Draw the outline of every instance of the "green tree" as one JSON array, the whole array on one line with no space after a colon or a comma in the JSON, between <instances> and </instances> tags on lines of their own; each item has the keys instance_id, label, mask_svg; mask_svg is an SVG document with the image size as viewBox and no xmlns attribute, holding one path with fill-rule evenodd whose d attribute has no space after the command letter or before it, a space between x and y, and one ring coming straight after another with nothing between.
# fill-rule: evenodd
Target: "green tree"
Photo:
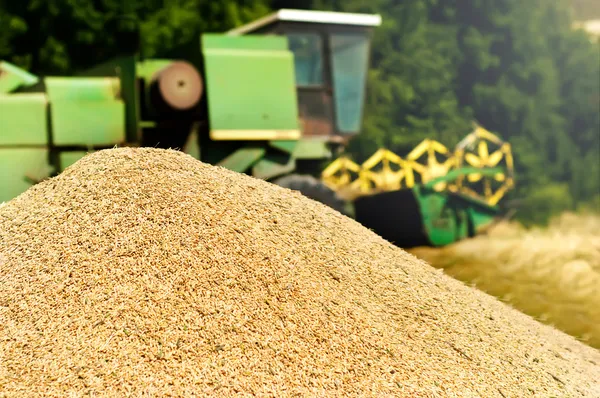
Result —
<instances>
[{"instance_id":1,"label":"green tree","mask_svg":"<svg viewBox=\"0 0 600 398\"><path fill-rule=\"evenodd\" d=\"M250 21L260 18L270 11L267 0L223 0L219 1L203 0L178 0L166 2L165 6L156 10L143 19L142 28L144 55L151 57L157 52L161 52L188 42L201 32L222 32Z\"/></svg>"},{"instance_id":2,"label":"green tree","mask_svg":"<svg viewBox=\"0 0 600 398\"><path fill-rule=\"evenodd\" d=\"M600 195L600 43L592 43L588 35L580 30L574 31L570 29L572 22L566 4L562 9L558 8L554 12L552 24L555 28L548 30L553 49L552 55L560 77L560 93L561 103L559 112L565 121L565 131L571 142L571 151L565 164L565 173L562 180L570 182L570 191L576 203L589 201Z\"/></svg>"},{"instance_id":3,"label":"green tree","mask_svg":"<svg viewBox=\"0 0 600 398\"><path fill-rule=\"evenodd\" d=\"M583 34L572 29L573 20L567 3L532 0L526 2L517 0L474 0L470 2L441 2L435 6L432 15L439 23L458 28L456 37L462 56L457 65L458 80L457 93L461 106L471 108L475 118L489 129L497 132L513 144L517 169L518 183L517 195L524 197L540 194L547 184L567 184L568 189L554 189L551 200L560 192L569 197L561 202L572 208L580 201L590 199L600 190L598 174L600 124L598 118L598 103L600 74L598 49Z\"/></svg>"},{"instance_id":4,"label":"green tree","mask_svg":"<svg viewBox=\"0 0 600 398\"><path fill-rule=\"evenodd\" d=\"M145 55L151 56L155 53L188 41L196 34L202 31L221 31L264 15L269 9L267 0L225 0L217 2L208 0L33 0L26 2L0 0L0 20L3 28L0 32L0 57L38 74L67 74L102 62L124 50L123 37L131 37L135 26L123 18L128 17L138 22L141 30L141 45Z\"/></svg>"}]
</instances>

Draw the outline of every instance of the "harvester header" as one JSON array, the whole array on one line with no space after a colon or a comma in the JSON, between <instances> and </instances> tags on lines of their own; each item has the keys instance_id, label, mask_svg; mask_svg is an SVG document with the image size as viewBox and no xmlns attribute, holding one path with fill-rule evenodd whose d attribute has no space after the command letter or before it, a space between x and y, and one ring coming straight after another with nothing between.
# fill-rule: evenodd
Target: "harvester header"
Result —
<instances>
[{"instance_id":1,"label":"harvester header","mask_svg":"<svg viewBox=\"0 0 600 398\"><path fill-rule=\"evenodd\" d=\"M345 156L336 159L323 170L321 177L325 184L344 198L353 202L356 220L389 240L404 247L423 245L446 245L481 232L493 224L500 213L498 203L514 185L513 159L510 144L476 124L473 131L451 150L436 140L425 139L403 158L383 147L360 165Z\"/></svg>"}]
</instances>

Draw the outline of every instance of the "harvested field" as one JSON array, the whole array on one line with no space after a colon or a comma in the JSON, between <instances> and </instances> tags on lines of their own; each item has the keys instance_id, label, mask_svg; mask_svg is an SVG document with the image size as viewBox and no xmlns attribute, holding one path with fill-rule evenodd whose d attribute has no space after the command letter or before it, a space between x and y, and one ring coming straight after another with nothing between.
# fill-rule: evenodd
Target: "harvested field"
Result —
<instances>
[{"instance_id":1,"label":"harvested field","mask_svg":"<svg viewBox=\"0 0 600 398\"><path fill-rule=\"evenodd\" d=\"M294 192L197 161L176 151L126 148L101 151L88 155L57 177L37 185L0 208L0 397L93 395L110 396L221 396L244 395L271 396L527 397L600 397L600 352L509 307L499 301L448 276L385 241L353 221Z\"/></svg>"},{"instance_id":2,"label":"harvested field","mask_svg":"<svg viewBox=\"0 0 600 398\"><path fill-rule=\"evenodd\" d=\"M525 229L517 223L503 223L485 235L440 249L417 248L410 251L454 277L502 299L521 311L574 336L600 350L600 216L592 214L578 214L566 213L552 221L547 228Z\"/></svg>"}]
</instances>

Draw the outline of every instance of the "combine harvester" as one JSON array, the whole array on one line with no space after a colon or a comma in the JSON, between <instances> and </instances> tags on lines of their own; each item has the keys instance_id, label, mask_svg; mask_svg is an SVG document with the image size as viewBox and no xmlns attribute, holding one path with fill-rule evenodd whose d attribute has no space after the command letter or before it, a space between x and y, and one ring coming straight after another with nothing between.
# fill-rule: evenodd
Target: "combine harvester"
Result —
<instances>
[{"instance_id":1,"label":"combine harvester","mask_svg":"<svg viewBox=\"0 0 600 398\"><path fill-rule=\"evenodd\" d=\"M382 23L379 15L291 10L280 10L270 15L226 33L203 33L187 44L151 59L143 58L136 47L103 64L72 76L35 76L7 62L0 62L0 202L11 200L36 183L57 174L90 152L117 146L139 146L180 149L202 161L254 176L300 192L345 213L349 202L355 207L357 220L401 246L419 240L426 244L441 245L472 235L478 226L498 213L495 204L467 195L461 179L498 172L485 169L488 163L474 164L477 170L442 166L449 172L440 174L429 166L419 168L415 155L404 160L383 151L377 154L384 162L394 158L403 168L395 174L375 173L371 165L376 158L354 168L361 174L358 182L344 185L344 177L334 178L349 161L340 158L327 168L323 179L321 172L361 129L372 29ZM348 188L356 190L356 200L343 201L339 191ZM413 171L421 174L421 180L415 179Z\"/></svg>"}]
</instances>

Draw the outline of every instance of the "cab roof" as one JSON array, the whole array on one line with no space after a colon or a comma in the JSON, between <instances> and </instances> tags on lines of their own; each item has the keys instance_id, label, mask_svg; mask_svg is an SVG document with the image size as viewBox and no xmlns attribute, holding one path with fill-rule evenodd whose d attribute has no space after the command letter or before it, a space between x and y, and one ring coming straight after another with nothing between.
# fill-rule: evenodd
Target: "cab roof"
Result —
<instances>
[{"instance_id":1,"label":"cab roof","mask_svg":"<svg viewBox=\"0 0 600 398\"><path fill-rule=\"evenodd\" d=\"M231 30L226 33L230 35L236 35L248 33L277 22L294 22L317 23L358 26L372 27L381 25L381 16L377 14L366 14L320 11L301 10L291 9L282 9L255 21Z\"/></svg>"}]
</instances>

